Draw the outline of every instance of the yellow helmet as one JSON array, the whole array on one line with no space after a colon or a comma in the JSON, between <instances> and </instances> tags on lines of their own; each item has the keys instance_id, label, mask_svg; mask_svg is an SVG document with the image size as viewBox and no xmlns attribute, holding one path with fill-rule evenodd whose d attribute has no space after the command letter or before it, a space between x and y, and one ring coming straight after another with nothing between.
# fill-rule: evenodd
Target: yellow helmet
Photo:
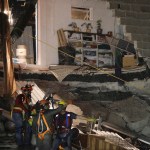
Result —
<instances>
[{"instance_id":1,"label":"yellow helmet","mask_svg":"<svg viewBox=\"0 0 150 150\"><path fill-rule=\"evenodd\" d=\"M66 106L67 104L64 100L60 100L58 103L58 105L62 105Z\"/></svg>"}]
</instances>

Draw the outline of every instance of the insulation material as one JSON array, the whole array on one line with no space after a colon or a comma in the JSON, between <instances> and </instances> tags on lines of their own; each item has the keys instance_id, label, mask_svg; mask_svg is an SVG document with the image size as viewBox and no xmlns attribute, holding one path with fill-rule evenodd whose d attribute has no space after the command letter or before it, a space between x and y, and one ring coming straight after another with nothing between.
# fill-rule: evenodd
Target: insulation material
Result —
<instances>
[{"instance_id":1,"label":"insulation material","mask_svg":"<svg viewBox=\"0 0 150 150\"><path fill-rule=\"evenodd\" d=\"M52 71L51 71L56 78L57 78L59 82L62 82L65 77L67 76L76 69L79 67L77 66L69 66L71 67L57 69Z\"/></svg>"}]
</instances>

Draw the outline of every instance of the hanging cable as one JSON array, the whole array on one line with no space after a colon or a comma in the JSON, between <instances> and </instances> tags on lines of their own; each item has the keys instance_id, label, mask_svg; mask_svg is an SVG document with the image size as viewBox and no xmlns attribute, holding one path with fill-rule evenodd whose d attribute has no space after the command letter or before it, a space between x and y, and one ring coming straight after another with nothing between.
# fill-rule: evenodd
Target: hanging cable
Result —
<instances>
[{"instance_id":1,"label":"hanging cable","mask_svg":"<svg viewBox=\"0 0 150 150\"><path fill-rule=\"evenodd\" d=\"M62 51L63 50L58 49L55 47L51 45L44 41L30 35L25 35L24 33L24 36L29 37L38 41L46 45L47 45L47 46L59 51L60 52L70 57L75 59L75 60L79 61L79 59L74 57L74 56L71 55ZM125 83L127 83L129 82L116 76L105 71L104 71L101 69L92 65L88 64L87 62L83 62L83 64L84 64L91 67L91 68L95 69L100 72L112 77ZM127 51L120 48L117 47L118 49L122 51ZM22 30L18 28L17 28L17 30ZM111 45L112 46L116 47L117 46ZM129 53L134 54L132 52ZM132 87L134 86L129 85ZM107 43L106 43L106 44L110 45Z\"/></svg>"}]
</instances>

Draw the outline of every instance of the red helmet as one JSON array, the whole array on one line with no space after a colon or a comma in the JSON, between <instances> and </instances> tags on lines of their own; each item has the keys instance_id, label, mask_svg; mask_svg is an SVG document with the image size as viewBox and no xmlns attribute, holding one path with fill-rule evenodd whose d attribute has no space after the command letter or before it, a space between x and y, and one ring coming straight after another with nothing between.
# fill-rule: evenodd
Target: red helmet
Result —
<instances>
[{"instance_id":1,"label":"red helmet","mask_svg":"<svg viewBox=\"0 0 150 150\"><path fill-rule=\"evenodd\" d=\"M32 85L28 84L24 85L26 86L21 87L21 90L24 91L32 91L33 90Z\"/></svg>"}]
</instances>

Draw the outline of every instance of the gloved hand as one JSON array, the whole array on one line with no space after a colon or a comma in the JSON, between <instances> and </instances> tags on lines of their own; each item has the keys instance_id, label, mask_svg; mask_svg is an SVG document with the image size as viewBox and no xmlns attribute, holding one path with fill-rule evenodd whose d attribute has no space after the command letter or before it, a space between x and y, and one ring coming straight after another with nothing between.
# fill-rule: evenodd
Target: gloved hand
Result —
<instances>
[{"instance_id":1,"label":"gloved hand","mask_svg":"<svg viewBox=\"0 0 150 150\"><path fill-rule=\"evenodd\" d=\"M33 118L31 116L28 120L29 125L32 126L33 120Z\"/></svg>"},{"instance_id":2,"label":"gloved hand","mask_svg":"<svg viewBox=\"0 0 150 150\"><path fill-rule=\"evenodd\" d=\"M88 120L86 121L91 122L96 122L96 118L90 117L86 119Z\"/></svg>"},{"instance_id":3,"label":"gloved hand","mask_svg":"<svg viewBox=\"0 0 150 150\"><path fill-rule=\"evenodd\" d=\"M37 111L36 113L36 109L33 109L31 112L32 117L33 116L36 115Z\"/></svg>"}]
</instances>

